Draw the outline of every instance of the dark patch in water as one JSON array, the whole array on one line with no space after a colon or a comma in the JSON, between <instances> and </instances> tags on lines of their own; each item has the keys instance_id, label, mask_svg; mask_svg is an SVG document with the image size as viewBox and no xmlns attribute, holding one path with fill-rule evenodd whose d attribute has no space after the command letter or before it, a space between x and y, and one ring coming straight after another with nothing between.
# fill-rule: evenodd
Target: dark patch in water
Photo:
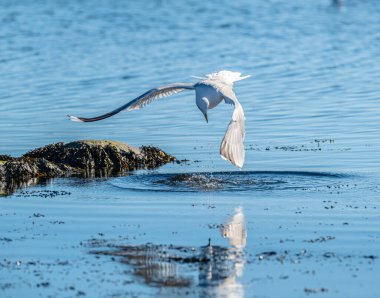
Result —
<instances>
[{"instance_id":1,"label":"dark patch in water","mask_svg":"<svg viewBox=\"0 0 380 298\"><path fill-rule=\"evenodd\" d=\"M247 150L260 151L271 151L275 150L284 151L298 152L305 151L314 152L327 150L328 151L342 151L351 150L351 148L341 148L337 149L329 148L328 149L322 148L322 144L327 145L334 144L336 140L332 139L316 139L312 141L311 140L310 144L298 145L286 145L270 147L271 146L262 147L258 147L253 144L249 145L247 149ZM310 146L311 143L311 148Z\"/></svg>"},{"instance_id":2,"label":"dark patch in water","mask_svg":"<svg viewBox=\"0 0 380 298\"><path fill-rule=\"evenodd\" d=\"M304 292L307 294L311 294L324 293L328 292L328 289L321 287L323 288L304 288Z\"/></svg>"},{"instance_id":3,"label":"dark patch in water","mask_svg":"<svg viewBox=\"0 0 380 298\"><path fill-rule=\"evenodd\" d=\"M15 196L18 197L25 197L23 198L30 197L50 198L51 198L59 196L64 196L71 195L71 193L66 191L48 190L35 190L31 191L21 191Z\"/></svg>"},{"instance_id":4,"label":"dark patch in water","mask_svg":"<svg viewBox=\"0 0 380 298\"><path fill-rule=\"evenodd\" d=\"M304 240L304 242L315 243L320 243L330 241L330 240L334 240L336 238L331 236L325 236L327 237L320 236L320 237L313 239L308 240Z\"/></svg>"}]
</instances>

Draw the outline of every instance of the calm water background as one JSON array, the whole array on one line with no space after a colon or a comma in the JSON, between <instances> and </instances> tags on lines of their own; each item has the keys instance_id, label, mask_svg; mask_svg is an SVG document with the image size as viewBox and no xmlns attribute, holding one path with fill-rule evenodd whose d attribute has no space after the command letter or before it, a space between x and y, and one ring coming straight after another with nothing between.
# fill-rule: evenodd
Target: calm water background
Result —
<instances>
[{"instance_id":1,"label":"calm water background","mask_svg":"<svg viewBox=\"0 0 380 298\"><path fill-rule=\"evenodd\" d=\"M229 245L212 226L225 223L240 205L244 210L247 233L244 274L237 274L238 286L222 288L224 295L270 297L286 294L294 297L307 295L307 289L328 288L328 296L355 297L373 297L380 292L376 279L380 271L379 262L362 256L380 256L379 205L380 115L379 100L380 64L380 2L348 0L339 8L326 1L92 1L4 1L0 1L0 154L21 155L32 148L55 142L83 139L113 139L136 145L155 145L179 158L200 161L186 166L170 165L155 171L155 175L169 173L235 171L234 167L218 157L219 145L231 116L231 106L223 105L211 111L207 125L197 109L191 92L177 95L154 103L142 110L118 115L98 123L80 124L68 121L65 115L94 116L119 106L155 86L180 81L192 81L191 75L199 76L223 69L238 71L253 76L236 84L235 91L246 113L246 179L259 179L262 175L251 171L283 171L342 174L338 177L270 174L261 179L278 180L293 186L262 188L242 183L245 190L177 192L175 185L167 192L151 192L149 182L144 192L135 191L128 177L90 180L56 179L33 190L65 190L72 194L48 199L14 195L1 201L0 235L14 240L0 242L4 270L0 271L0 283L5 295L20 296L29 293L45 295L69 295L71 285L90 296L134 293L149 295L173 294L174 289L151 285L134 278L132 273L124 274L125 264L110 261L107 257L97 259L78 244L102 233L108 240L125 235L127 244L171 244L201 247L211 238L213 242L224 247ZM296 253L306 248L314 255L301 264L272 262L256 263L249 258L264 251L288 251ZM190 295L217 295L216 287L195 285L190 288ZM38 260L41 274L36 276L31 269L15 266L18 259L25 263ZM306 241L321 236L332 236L337 239L311 245ZM329 251L349 260L347 264L323 257ZM69 261L67 268L54 270L57 258ZM236 178L226 173L219 183ZM51 225L53 220L64 221L62 225ZM33 213L42 213L45 217L34 218ZM49 286L36 286L49 279ZM330 187L340 188L332 193Z\"/></svg>"}]
</instances>

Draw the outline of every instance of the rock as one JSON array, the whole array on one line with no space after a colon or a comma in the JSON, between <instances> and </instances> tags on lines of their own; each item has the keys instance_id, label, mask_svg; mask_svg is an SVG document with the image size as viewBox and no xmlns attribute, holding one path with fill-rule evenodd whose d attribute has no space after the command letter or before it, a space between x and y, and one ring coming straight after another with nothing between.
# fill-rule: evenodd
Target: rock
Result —
<instances>
[{"instance_id":1,"label":"rock","mask_svg":"<svg viewBox=\"0 0 380 298\"><path fill-rule=\"evenodd\" d=\"M39 171L36 160L30 159L16 159L14 160L10 160L5 163L1 166L3 169L4 176L0 178L2 178L2 180L8 180L20 177L26 178L30 178L37 177L39 173Z\"/></svg>"},{"instance_id":2,"label":"rock","mask_svg":"<svg viewBox=\"0 0 380 298\"><path fill-rule=\"evenodd\" d=\"M155 147L145 146L138 148L119 142L111 141L85 140L72 142L66 144L62 142L48 145L31 151L19 158L14 158L7 155L0 155L0 189L6 189L3 184L12 185L22 184L31 179L44 177L49 178L76 175L106 175L140 169L152 169L176 160L174 157Z\"/></svg>"},{"instance_id":3,"label":"rock","mask_svg":"<svg viewBox=\"0 0 380 298\"><path fill-rule=\"evenodd\" d=\"M5 162L11 160L12 160L16 159L8 155L0 155L0 164L5 163Z\"/></svg>"}]
</instances>

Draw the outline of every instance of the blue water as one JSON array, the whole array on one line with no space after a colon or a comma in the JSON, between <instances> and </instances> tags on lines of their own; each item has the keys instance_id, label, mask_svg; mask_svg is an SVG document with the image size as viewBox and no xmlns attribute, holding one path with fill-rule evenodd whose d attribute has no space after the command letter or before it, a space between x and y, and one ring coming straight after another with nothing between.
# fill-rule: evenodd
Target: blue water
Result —
<instances>
[{"instance_id":1,"label":"blue water","mask_svg":"<svg viewBox=\"0 0 380 298\"><path fill-rule=\"evenodd\" d=\"M379 273L380 225L379 205L380 115L379 100L380 64L380 1L347 0L339 7L327 0L307 1L111 1L9 1L0 1L0 154L19 156L29 150L49 143L82 139L109 139L122 141L136 146L155 145L180 159L189 159L189 164L172 164L151 172L140 172L128 177L93 179L54 179L1 199L0 216L0 290L3 297L83 295L92 296L165 296L169 295L251 297L302 297L316 292L327 297L376 297L380 292L376 277ZM232 113L231 106L223 104L210 112L208 125L196 107L193 93L185 92L153 103L142 110L121 114L97 123L75 123L67 120L65 115L94 116L113 109L153 87L169 83L194 81L191 75L199 76L223 69L238 71L253 77L236 83L235 91L246 113L246 164L241 172L219 157L219 146ZM206 272L220 271L223 261L207 262L215 268L205 270L200 264L177 263L177 269L166 266L171 260L156 259L155 255L179 253L168 245L184 246L198 254L204 251L210 237L218 259L231 259L224 277L207 278ZM106 247L134 245L144 252L146 242L165 246L149 248L157 265L155 269L107 255L92 255L91 238L102 238ZM236 214L241 211L240 224L246 224L246 243L235 252L236 244L220 230ZM168 281L184 276L193 282L184 286L170 286ZM277 254L260 259L260 253L273 251ZM48 196L54 190L65 192L60 195ZM151 272L148 278L137 273Z\"/></svg>"}]
</instances>

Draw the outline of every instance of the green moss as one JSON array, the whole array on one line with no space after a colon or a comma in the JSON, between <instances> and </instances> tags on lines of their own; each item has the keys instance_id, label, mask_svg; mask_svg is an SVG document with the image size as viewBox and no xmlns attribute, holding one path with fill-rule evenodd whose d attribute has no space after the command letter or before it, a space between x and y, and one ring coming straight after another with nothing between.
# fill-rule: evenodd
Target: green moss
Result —
<instances>
[{"instance_id":1,"label":"green moss","mask_svg":"<svg viewBox=\"0 0 380 298\"><path fill-rule=\"evenodd\" d=\"M4 164L8 161L4 161L0 160L0 165Z\"/></svg>"}]
</instances>

